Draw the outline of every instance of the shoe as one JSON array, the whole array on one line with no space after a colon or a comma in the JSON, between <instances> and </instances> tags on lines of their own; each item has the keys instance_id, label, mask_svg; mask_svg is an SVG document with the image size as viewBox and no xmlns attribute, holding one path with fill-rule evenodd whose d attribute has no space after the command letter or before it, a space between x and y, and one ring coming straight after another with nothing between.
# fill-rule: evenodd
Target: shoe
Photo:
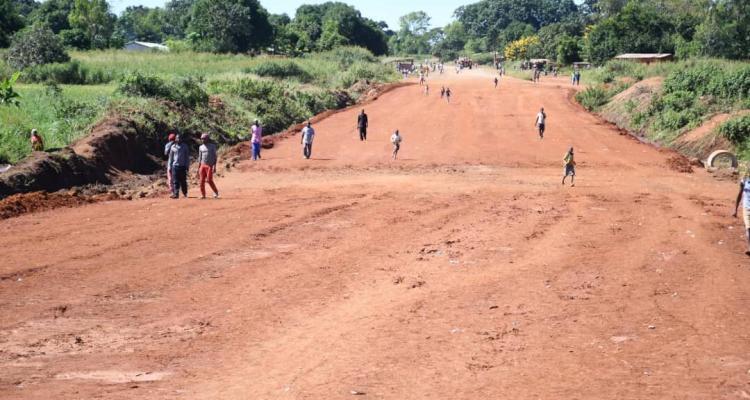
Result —
<instances>
[{"instance_id":1,"label":"shoe","mask_svg":"<svg viewBox=\"0 0 750 400\"><path fill-rule=\"evenodd\" d=\"M200 198L201 200L205 200L206 198L206 196L201 196Z\"/></svg>"},{"instance_id":2,"label":"shoe","mask_svg":"<svg viewBox=\"0 0 750 400\"><path fill-rule=\"evenodd\" d=\"M213 197L215 199L221 198L220 197L219 193L215 193Z\"/></svg>"},{"instance_id":3,"label":"shoe","mask_svg":"<svg viewBox=\"0 0 750 400\"><path fill-rule=\"evenodd\" d=\"M168 198L173 199L178 199L178 196L172 195Z\"/></svg>"}]
</instances>

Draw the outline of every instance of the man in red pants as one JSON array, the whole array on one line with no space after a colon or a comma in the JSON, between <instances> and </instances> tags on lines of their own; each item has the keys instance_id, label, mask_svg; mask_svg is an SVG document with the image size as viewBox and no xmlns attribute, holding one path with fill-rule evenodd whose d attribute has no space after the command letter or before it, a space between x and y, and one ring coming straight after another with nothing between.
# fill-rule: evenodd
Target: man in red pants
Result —
<instances>
[{"instance_id":1,"label":"man in red pants","mask_svg":"<svg viewBox=\"0 0 750 400\"><path fill-rule=\"evenodd\" d=\"M217 157L217 149L216 144L212 143L208 134L204 133L201 137L203 143L199 148L199 160L198 177L200 182L201 198L205 200L206 196L205 184L208 183L214 193L214 198L219 198L219 193L213 180L213 175L216 171Z\"/></svg>"}]
</instances>

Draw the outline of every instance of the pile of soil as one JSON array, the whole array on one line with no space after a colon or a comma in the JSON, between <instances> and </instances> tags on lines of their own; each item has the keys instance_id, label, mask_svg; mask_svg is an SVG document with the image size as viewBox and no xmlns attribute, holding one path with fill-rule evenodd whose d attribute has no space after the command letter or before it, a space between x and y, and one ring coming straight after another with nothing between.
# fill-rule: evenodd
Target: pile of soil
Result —
<instances>
[{"instance_id":1,"label":"pile of soil","mask_svg":"<svg viewBox=\"0 0 750 400\"><path fill-rule=\"evenodd\" d=\"M675 171L682 173L693 173L693 163L689 159L684 156L679 154L675 154L675 155L667 160L667 164L669 168Z\"/></svg>"},{"instance_id":2,"label":"pile of soil","mask_svg":"<svg viewBox=\"0 0 750 400\"><path fill-rule=\"evenodd\" d=\"M65 207L74 207L95 202L96 198L88 196L80 196L76 194L66 193L57 193L36 192L13 195L4 199L0 200L0 220L9 218L28 213L48 210Z\"/></svg>"}]
</instances>

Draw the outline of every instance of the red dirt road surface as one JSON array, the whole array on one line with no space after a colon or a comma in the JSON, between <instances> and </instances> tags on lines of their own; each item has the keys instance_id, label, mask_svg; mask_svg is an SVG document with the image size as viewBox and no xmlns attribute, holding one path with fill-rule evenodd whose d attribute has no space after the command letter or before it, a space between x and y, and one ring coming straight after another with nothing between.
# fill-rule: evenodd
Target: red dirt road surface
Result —
<instances>
[{"instance_id":1,"label":"red dirt road surface","mask_svg":"<svg viewBox=\"0 0 750 400\"><path fill-rule=\"evenodd\" d=\"M504 78L496 91L488 73L474 71L431 78L429 98L416 85L393 90L366 107L371 123L368 143L360 142L355 131L357 107L317 123L312 160L304 160L297 135L264 152L261 162L246 161L217 180L223 196L217 201L150 199L101 203L28 215L0 222L3 251L0 282L0 399L348 399L354 397L381 399L737 399L750 398L750 263L745 255L742 221L730 217L736 185L715 180L700 170L688 175L671 170L666 162L673 156L624 136L572 103L566 78L539 84ZM579 175L574 188L561 186L562 157L571 144L576 148ZM403 132L402 159L391 162L388 138L395 128ZM547 136L540 141L533 126L536 112L543 105L548 113ZM452 105L440 100L439 88L449 84L454 94Z\"/></svg>"}]
</instances>

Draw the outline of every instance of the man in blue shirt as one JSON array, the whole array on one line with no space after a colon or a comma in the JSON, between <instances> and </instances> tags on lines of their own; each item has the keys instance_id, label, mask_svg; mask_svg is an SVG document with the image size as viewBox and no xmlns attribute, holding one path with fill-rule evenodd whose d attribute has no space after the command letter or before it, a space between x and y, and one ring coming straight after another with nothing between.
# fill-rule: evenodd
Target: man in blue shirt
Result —
<instances>
[{"instance_id":1,"label":"man in blue shirt","mask_svg":"<svg viewBox=\"0 0 750 400\"><path fill-rule=\"evenodd\" d=\"M748 241L748 250L744 253L750 257L750 171L747 171L744 177L740 183L739 191L736 202L735 211L733 215L736 218L738 214L737 210L741 202L743 206L743 219L745 224Z\"/></svg>"}]
</instances>

